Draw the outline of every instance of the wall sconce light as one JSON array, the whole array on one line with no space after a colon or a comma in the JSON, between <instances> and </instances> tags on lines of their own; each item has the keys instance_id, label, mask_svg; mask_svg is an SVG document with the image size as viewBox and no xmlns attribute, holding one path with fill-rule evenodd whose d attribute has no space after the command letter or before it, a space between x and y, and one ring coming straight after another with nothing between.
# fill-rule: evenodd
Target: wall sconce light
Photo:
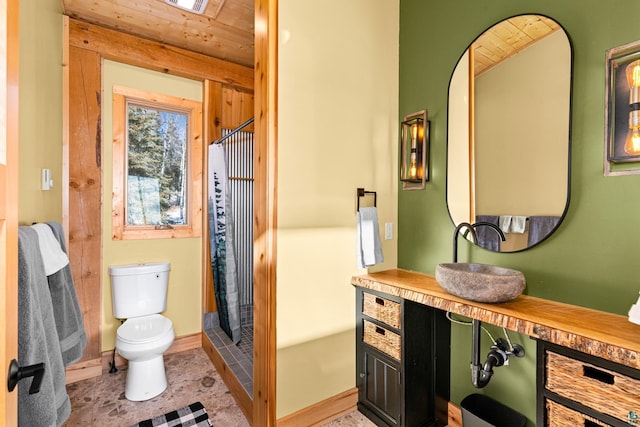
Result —
<instances>
[{"instance_id":1,"label":"wall sconce light","mask_svg":"<svg viewBox=\"0 0 640 427\"><path fill-rule=\"evenodd\" d=\"M404 190L411 190L424 189L429 178L428 161L429 139L429 123L427 119L427 109L405 116L401 124L401 132L400 179Z\"/></svg>"},{"instance_id":2,"label":"wall sconce light","mask_svg":"<svg viewBox=\"0 0 640 427\"><path fill-rule=\"evenodd\" d=\"M637 60L626 66L626 75L629 88L629 105L632 109L629 113L629 128L627 137L625 141L624 152L630 155L636 155L640 154L640 60Z\"/></svg>"}]
</instances>

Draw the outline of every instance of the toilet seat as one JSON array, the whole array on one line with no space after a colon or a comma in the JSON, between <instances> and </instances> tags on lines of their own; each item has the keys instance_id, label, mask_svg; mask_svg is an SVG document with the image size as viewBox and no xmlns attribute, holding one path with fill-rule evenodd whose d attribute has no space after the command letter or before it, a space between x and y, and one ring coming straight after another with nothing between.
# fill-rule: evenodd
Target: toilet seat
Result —
<instances>
[{"instance_id":1,"label":"toilet seat","mask_svg":"<svg viewBox=\"0 0 640 427\"><path fill-rule=\"evenodd\" d=\"M159 340L168 335L173 335L173 328L171 320L159 314L151 315L133 318L126 320L117 330L117 337L122 343L139 344L146 343Z\"/></svg>"}]
</instances>

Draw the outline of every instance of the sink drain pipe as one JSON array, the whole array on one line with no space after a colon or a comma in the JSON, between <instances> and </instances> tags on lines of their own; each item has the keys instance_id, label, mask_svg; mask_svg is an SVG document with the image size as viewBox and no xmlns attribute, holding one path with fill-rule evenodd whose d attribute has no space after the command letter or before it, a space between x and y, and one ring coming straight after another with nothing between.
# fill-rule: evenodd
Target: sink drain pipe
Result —
<instances>
[{"instance_id":1,"label":"sink drain pipe","mask_svg":"<svg viewBox=\"0 0 640 427\"><path fill-rule=\"evenodd\" d=\"M508 354L497 345L492 346L484 365L481 365L480 358L481 332L481 322L473 318L472 325L472 361L471 365L472 383L476 388L483 388L488 384L493 374L493 368L502 366L508 358Z\"/></svg>"},{"instance_id":2,"label":"sink drain pipe","mask_svg":"<svg viewBox=\"0 0 640 427\"><path fill-rule=\"evenodd\" d=\"M513 356L518 357L524 357L526 352L520 344L512 344L505 328L503 329L506 339L498 338L491 347L483 366L480 361L481 333L481 321L473 319L471 324L472 326L472 361L471 365L472 381L473 385L477 388L483 388L488 384L493 374L493 368L507 364L509 357Z\"/></svg>"}]
</instances>

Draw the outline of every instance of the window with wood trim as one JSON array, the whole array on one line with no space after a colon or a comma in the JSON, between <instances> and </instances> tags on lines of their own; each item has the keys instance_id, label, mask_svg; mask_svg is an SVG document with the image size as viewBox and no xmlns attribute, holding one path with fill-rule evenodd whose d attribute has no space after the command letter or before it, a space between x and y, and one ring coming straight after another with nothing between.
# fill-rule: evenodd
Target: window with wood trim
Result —
<instances>
[{"instance_id":1,"label":"window with wood trim","mask_svg":"<svg viewBox=\"0 0 640 427\"><path fill-rule=\"evenodd\" d=\"M201 236L202 218L202 106L200 102L116 85L113 90L113 200L112 223L114 240L193 237Z\"/></svg>"}]
</instances>

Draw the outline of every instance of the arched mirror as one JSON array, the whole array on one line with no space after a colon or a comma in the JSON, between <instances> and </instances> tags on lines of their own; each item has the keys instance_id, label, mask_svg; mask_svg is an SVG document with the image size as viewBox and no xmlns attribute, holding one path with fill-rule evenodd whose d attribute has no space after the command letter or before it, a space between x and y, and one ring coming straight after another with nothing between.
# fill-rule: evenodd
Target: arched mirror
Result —
<instances>
[{"instance_id":1,"label":"arched mirror","mask_svg":"<svg viewBox=\"0 0 640 427\"><path fill-rule=\"evenodd\" d=\"M506 241L502 242L490 227L477 227L477 244L492 251L513 252L524 250L538 244L558 228L568 208L570 169L570 128L572 51L568 36L556 21L541 15L520 15L501 21L480 35L463 54L453 72L449 88L447 158L447 204L453 223L486 221L496 224L505 232Z\"/></svg>"}]
</instances>

